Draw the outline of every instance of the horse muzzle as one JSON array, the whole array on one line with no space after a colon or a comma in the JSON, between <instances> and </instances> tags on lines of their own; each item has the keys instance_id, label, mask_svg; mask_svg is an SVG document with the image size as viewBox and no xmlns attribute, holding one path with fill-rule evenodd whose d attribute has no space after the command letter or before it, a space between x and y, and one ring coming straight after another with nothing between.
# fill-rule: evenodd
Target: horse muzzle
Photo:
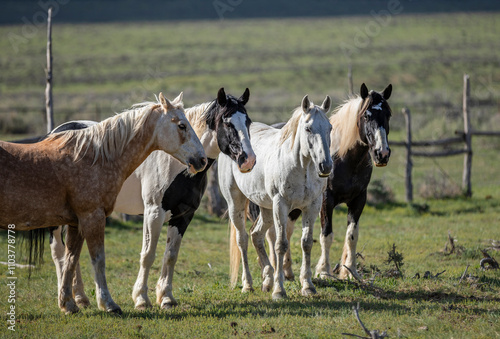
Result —
<instances>
[{"instance_id":1,"label":"horse muzzle","mask_svg":"<svg viewBox=\"0 0 500 339\"><path fill-rule=\"evenodd\" d=\"M329 176L333 168L333 162L321 163L319 165L319 169L318 173L319 177L323 177L321 178L327 177Z\"/></svg>"},{"instance_id":2,"label":"horse muzzle","mask_svg":"<svg viewBox=\"0 0 500 339\"><path fill-rule=\"evenodd\" d=\"M241 173L246 173L251 171L255 165L256 161L256 157L254 153L252 153L248 155L244 152L242 152L238 158L238 167Z\"/></svg>"},{"instance_id":3,"label":"horse muzzle","mask_svg":"<svg viewBox=\"0 0 500 339\"><path fill-rule=\"evenodd\" d=\"M205 157L201 158L197 158L195 159L193 158L189 159L188 165L189 171L191 174L195 174L205 169L205 168L207 164L207 158Z\"/></svg>"},{"instance_id":4,"label":"horse muzzle","mask_svg":"<svg viewBox=\"0 0 500 339\"><path fill-rule=\"evenodd\" d=\"M391 150L388 148L381 151L375 149L374 153L373 162L376 167L383 167L387 166L391 154Z\"/></svg>"}]
</instances>

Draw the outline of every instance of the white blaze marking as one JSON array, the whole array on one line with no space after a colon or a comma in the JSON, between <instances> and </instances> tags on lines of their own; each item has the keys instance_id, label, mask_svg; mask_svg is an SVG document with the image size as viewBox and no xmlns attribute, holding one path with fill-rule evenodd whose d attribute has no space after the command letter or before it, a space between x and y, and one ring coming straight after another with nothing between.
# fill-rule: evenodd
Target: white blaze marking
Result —
<instances>
[{"instance_id":1,"label":"white blaze marking","mask_svg":"<svg viewBox=\"0 0 500 339\"><path fill-rule=\"evenodd\" d=\"M387 136L384 127L381 127L376 131L375 136L376 143L375 148L379 150L385 150L389 148L387 141Z\"/></svg>"},{"instance_id":2,"label":"white blaze marking","mask_svg":"<svg viewBox=\"0 0 500 339\"><path fill-rule=\"evenodd\" d=\"M235 112L230 119L231 122L234 126L238 133L238 135L242 144L243 151L249 156L254 154L250 141L247 128L246 123L247 116L240 112Z\"/></svg>"},{"instance_id":3,"label":"white blaze marking","mask_svg":"<svg viewBox=\"0 0 500 339\"><path fill-rule=\"evenodd\" d=\"M378 110L382 110L382 102L378 103L380 104L374 105L373 104L372 109Z\"/></svg>"}]
</instances>

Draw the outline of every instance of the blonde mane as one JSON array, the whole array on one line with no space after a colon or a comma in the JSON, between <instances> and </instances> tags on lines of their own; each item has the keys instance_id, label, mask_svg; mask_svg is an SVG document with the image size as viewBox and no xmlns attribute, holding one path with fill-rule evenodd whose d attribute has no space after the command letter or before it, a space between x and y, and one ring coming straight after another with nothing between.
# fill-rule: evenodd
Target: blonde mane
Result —
<instances>
[{"instance_id":1,"label":"blonde mane","mask_svg":"<svg viewBox=\"0 0 500 339\"><path fill-rule=\"evenodd\" d=\"M125 148L141 129L156 108L161 106L157 103L146 102L134 105L128 110L111 117L99 123L84 129L78 130L70 130L49 135L47 141L59 140L62 147L74 140L74 150L73 157L74 161L78 161L85 156L89 149L93 151L94 157L92 165L96 163L100 157L102 161L112 161L121 155Z\"/></svg>"},{"instance_id":2,"label":"blonde mane","mask_svg":"<svg viewBox=\"0 0 500 339\"><path fill-rule=\"evenodd\" d=\"M200 136L207 128L207 123L205 114L207 110L214 102L207 102L205 103L199 104L187 109L185 109L185 113L186 117L191 125L195 131L196 135Z\"/></svg>"},{"instance_id":3,"label":"blonde mane","mask_svg":"<svg viewBox=\"0 0 500 339\"><path fill-rule=\"evenodd\" d=\"M332 130L331 134L332 138L332 145L334 145L331 150L342 158L356 143L361 142L358 124L359 115L368 107L369 100L364 100L359 96L358 96L348 100L342 105L336 108L331 117L330 122L332 126Z\"/></svg>"},{"instance_id":4,"label":"blonde mane","mask_svg":"<svg viewBox=\"0 0 500 339\"><path fill-rule=\"evenodd\" d=\"M282 145L287 139L291 137L291 148L293 148L296 133L300 119L300 118L303 113L302 107L298 107L293 111L292 116L282 128L281 131L281 135L279 144Z\"/></svg>"}]
</instances>

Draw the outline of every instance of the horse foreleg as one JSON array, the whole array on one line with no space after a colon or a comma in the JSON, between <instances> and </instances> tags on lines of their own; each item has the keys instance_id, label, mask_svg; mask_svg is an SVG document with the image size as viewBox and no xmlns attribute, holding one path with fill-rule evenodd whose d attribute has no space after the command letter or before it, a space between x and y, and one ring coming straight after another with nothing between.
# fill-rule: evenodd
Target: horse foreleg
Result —
<instances>
[{"instance_id":1,"label":"horse foreleg","mask_svg":"<svg viewBox=\"0 0 500 339\"><path fill-rule=\"evenodd\" d=\"M60 309L67 314L79 312L79 309L74 300L72 290L72 284L76 266L78 262L84 240L83 236L80 234L78 228L74 227L68 227L67 233L66 246L64 257L64 262L61 269L61 277L58 300Z\"/></svg>"},{"instance_id":2,"label":"horse foreleg","mask_svg":"<svg viewBox=\"0 0 500 339\"><path fill-rule=\"evenodd\" d=\"M366 202L366 192L348 204L348 223L345 241L344 243L343 252L341 259L341 267L339 277L344 278L350 277L352 272L358 280L362 277L358 274L356 266L356 248L358 240L359 228L359 219ZM351 272L344 267L345 266L349 268Z\"/></svg>"},{"instance_id":3,"label":"horse foreleg","mask_svg":"<svg viewBox=\"0 0 500 339\"><path fill-rule=\"evenodd\" d=\"M277 195L273 199L273 211L274 223L276 234L275 250L276 256L276 266L274 276L274 288L272 296L274 300L282 299L287 297L284 287L284 273L283 268L284 256L288 248L288 242L286 234L288 213L289 209L285 202L281 197Z\"/></svg>"},{"instance_id":4,"label":"horse foreleg","mask_svg":"<svg viewBox=\"0 0 500 339\"><path fill-rule=\"evenodd\" d=\"M173 220L169 223L176 226L168 226L167 238L161 273L156 289L157 297L157 303L164 309L170 308L178 304L172 293L173 287L172 283L173 279L175 265L177 261L183 235L194 215L194 211Z\"/></svg>"},{"instance_id":5,"label":"horse foreleg","mask_svg":"<svg viewBox=\"0 0 500 339\"><path fill-rule=\"evenodd\" d=\"M147 204L144 213L143 236L143 243L140 258L140 267L137 279L134 285L132 296L136 309L143 310L153 306L148 296L148 277L150 269L154 262L157 244L159 237L165 218L165 213L161 206L156 204Z\"/></svg>"},{"instance_id":6,"label":"horse foreleg","mask_svg":"<svg viewBox=\"0 0 500 339\"><path fill-rule=\"evenodd\" d=\"M265 248L265 236L266 232L273 224L273 216L271 210L260 208L260 214L254 226L251 231L251 236L253 244L256 250L259 257L259 262L261 266L262 278L263 278L262 289L263 292L268 292L272 289L273 285L273 278L274 270L270 262L267 254Z\"/></svg>"},{"instance_id":7,"label":"horse foreleg","mask_svg":"<svg viewBox=\"0 0 500 339\"><path fill-rule=\"evenodd\" d=\"M275 269L276 265L275 246L276 236L275 227L270 227L266 233L266 238L268 243L269 249L269 253L271 264ZM295 277L292 269L292 265L291 250L289 246L285 254L284 259L283 267L285 280L294 281ZM293 233L296 219L297 218L293 219L291 215L289 215L287 223L287 240L290 245L290 240Z\"/></svg>"},{"instance_id":8,"label":"horse foreleg","mask_svg":"<svg viewBox=\"0 0 500 339\"><path fill-rule=\"evenodd\" d=\"M320 197L304 210L302 221L302 235L301 239L302 255L302 262L300 276L300 280L302 288L301 292L303 296L309 296L317 293L312 281L311 258L311 252L313 244L313 233L314 223L321 207L321 197Z\"/></svg>"},{"instance_id":9,"label":"horse foreleg","mask_svg":"<svg viewBox=\"0 0 500 339\"><path fill-rule=\"evenodd\" d=\"M232 204L228 204L229 215L232 225L232 232L235 232L234 241L235 239L235 245L232 240L230 247L232 278L231 280L234 280L233 275L237 273L237 269L238 265L236 263L238 253L234 250L238 249L241 256L241 261L243 266L242 273L242 292L248 292L253 291L253 283L251 274L249 269L248 258L248 234L245 227L245 205L240 203L238 207Z\"/></svg>"},{"instance_id":10,"label":"horse foreleg","mask_svg":"<svg viewBox=\"0 0 500 339\"><path fill-rule=\"evenodd\" d=\"M315 272L316 277L327 278L333 276L333 271L331 267L330 258L330 251L333 241L334 236L332 228L332 219L333 211L335 206L334 203L333 198L329 196L328 192L325 192L323 198L323 202L320 214L321 214L321 228L322 226L320 237L321 253L320 258L317 264L315 269L316 273Z\"/></svg>"},{"instance_id":11,"label":"horse foreleg","mask_svg":"<svg viewBox=\"0 0 500 339\"><path fill-rule=\"evenodd\" d=\"M120 307L114 302L109 292L107 285L105 273L105 250L104 246L105 226L105 213L102 211L97 211L79 219L79 227L86 241L94 271L94 278L96 286L96 298L98 306L101 310L122 314Z\"/></svg>"}]
</instances>

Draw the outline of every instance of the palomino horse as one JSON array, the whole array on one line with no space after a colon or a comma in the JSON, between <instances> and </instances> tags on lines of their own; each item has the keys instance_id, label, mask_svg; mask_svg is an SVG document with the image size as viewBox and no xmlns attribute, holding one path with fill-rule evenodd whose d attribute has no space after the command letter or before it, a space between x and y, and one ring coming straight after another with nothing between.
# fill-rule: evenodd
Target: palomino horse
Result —
<instances>
[{"instance_id":1,"label":"palomino horse","mask_svg":"<svg viewBox=\"0 0 500 339\"><path fill-rule=\"evenodd\" d=\"M390 152L387 137L389 133L389 122L391 115L391 109L387 101L391 97L392 85L388 85L381 93L374 91L368 91L366 85L362 84L359 96L349 100L344 104L338 107L330 118L330 122L333 128L331 134L331 153L334 160L334 168L328 179L328 183L321 211L321 219L322 231L320 236L321 256L316 267L316 275L323 277L330 277L333 273L331 266L329 253L333 241L332 216L335 206L345 202L348 206L347 229L341 260L339 278L345 278L353 274L360 278L356 268L356 248L359 230L359 220L367 199L367 189L372 173L372 163L379 167L386 166L389 160ZM285 277L290 280L295 279L291 267L292 259L288 250L284 262ZM300 215L300 211L296 210L289 213L288 232L288 241L292 234L295 222ZM275 237L271 229L268 233L268 242L272 249ZM259 211L251 207L250 212L254 215L250 218L256 219Z\"/></svg>"},{"instance_id":2,"label":"palomino horse","mask_svg":"<svg viewBox=\"0 0 500 339\"><path fill-rule=\"evenodd\" d=\"M233 160L241 172L251 171L255 163L255 155L250 144L248 128L251 122L244 105L250 100L248 88L239 99L225 93L221 87L215 100L185 110L186 115L202 143L208 158L208 164L205 170L194 175L189 175L182 164L164 152L153 152L125 182L118 196L114 210L123 213L135 215L144 213L143 247L142 247L139 273L132 295L137 310L152 306L148 296L147 282L150 269L154 261L156 248L163 223L168 222L167 240L161 273L156 287L157 301L161 308L168 308L178 304L172 293L172 281L176 262L182 239L195 212L199 206L207 184L207 171L221 151ZM56 267L61 266L61 259L64 250L60 228L52 233L51 246L53 257ZM78 266L73 290L76 300L88 305L88 299L84 292L80 271ZM96 122L76 121L61 125L55 130L86 128Z\"/></svg>"},{"instance_id":3,"label":"palomino horse","mask_svg":"<svg viewBox=\"0 0 500 339\"><path fill-rule=\"evenodd\" d=\"M126 178L155 150L164 150L188 166L193 174L206 168L207 160L201 144L184 114L181 95L171 102L160 93L160 103L137 106L86 129L52 134L39 143L29 144L0 143L0 227L5 229L14 227L17 232L65 224L69 225L59 288L59 306L66 314L79 311L72 294L72 282L84 240L86 240L92 262L96 287L96 297L99 308L110 312L121 313L120 307L113 301L107 287L105 272L104 235L105 219L113 210L116 198Z\"/></svg>"},{"instance_id":4,"label":"palomino horse","mask_svg":"<svg viewBox=\"0 0 500 339\"><path fill-rule=\"evenodd\" d=\"M300 209L304 213L302 242L303 258L301 274L302 295L310 295L316 292L311 279L310 256L313 241L312 236L314 222L320 211L323 192L333 165L329 150L331 126L325 113L330 107L330 97L326 97L321 107L313 105L307 95L303 98L301 106L294 111L293 115L281 131L261 123L253 123L249 130L258 160L252 172L243 175L231 159L223 154L219 155L219 183L221 191L228 204L228 213L231 224L231 280L234 286L237 279L240 256L243 263L243 291L251 291L253 287L247 259L248 235L245 229L245 209L248 199L261 207L261 215L251 231L253 244L257 250L264 280L261 290L268 291L274 286L273 299L285 298L286 294L283 284L283 257L288 247L286 232L287 213L295 209ZM276 247L277 263L273 281L273 270L266 252L264 243L265 233L274 224L277 234Z\"/></svg>"}]
</instances>

